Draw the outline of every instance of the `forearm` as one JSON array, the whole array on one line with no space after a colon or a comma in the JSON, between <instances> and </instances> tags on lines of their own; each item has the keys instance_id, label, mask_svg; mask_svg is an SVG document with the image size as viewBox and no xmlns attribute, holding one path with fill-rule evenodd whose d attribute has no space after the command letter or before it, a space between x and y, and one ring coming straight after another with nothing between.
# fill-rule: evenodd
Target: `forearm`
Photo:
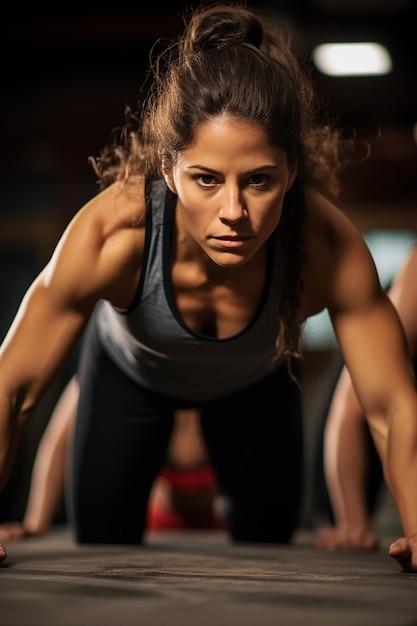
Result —
<instances>
[{"instance_id":1,"label":"forearm","mask_svg":"<svg viewBox=\"0 0 417 626\"><path fill-rule=\"evenodd\" d=\"M366 478L368 470L368 465L365 424L361 408L352 387L348 373L344 370L335 391L326 426L325 437L324 457L326 478L335 519L335 525L360 529L365 529L368 525L368 508L366 498Z\"/></svg>"},{"instance_id":2,"label":"forearm","mask_svg":"<svg viewBox=\"0 0 417 626\"><path fill-rule=\"evenodd\" d=\"M58 445L52 450L40 450L41 456L35 462L33 470L28 501L23 522L26 529L32 533L38 534L43 533L48 529L53 522L60 503L63 497L65 480L66 446L63 442L62 445Z\"/></svg>"},{"instance_id":3,"label":"forearm","mask_svg":"<svg viewBox=\"0 0 417 626\"><path fill-rule=\"evenodd\" d=\"M369 523L368 507L366 500L366 478L368 470L367 455L362 424L355 424L356 430L352 428L353 424L346 424L338 433L336 438L327 447L325 463L326 477L336 525L354 528L366 528ZM351 440L352 445L346 443Z\"/></svg>"},{"instance_id":4,"label":"forearm","mask_svg":"<svg viewBox=\"0 0 417 626\"><path fill-rule=\"evenodd\" d=\"M73 378L64 391L56 407L40 442L33 469L28 502L23 520L25 528L33 533L42 533L46 531L54 520L55 515L63 498L65 483L66 464L68 445L75 416L76 405L78 400L78 387Z\"/></svg>"},{"instance_id":5,"label":"forearm","mask_svg":"<svg viewBox=\"0 0 417 626\"><path fill-rule=\"evenodd\" d=\"M17 406L10 396L0 393L0 490L3 489L11 472L22 433L27 422L28 415L21 415Z\"/></svg>"},{"instance_id":6,"label":"forearm","mask_svg":"<svg viewBox=\"0 0 417 626\"><path fill-rule=\"evenodd\" d=\"M385 452L382 452L382 460L386 482L398 510L406 537L417 536L417 407L415 407L415 413L413 418L393 419L388 431Z\"/></svg>"}]
</instances>

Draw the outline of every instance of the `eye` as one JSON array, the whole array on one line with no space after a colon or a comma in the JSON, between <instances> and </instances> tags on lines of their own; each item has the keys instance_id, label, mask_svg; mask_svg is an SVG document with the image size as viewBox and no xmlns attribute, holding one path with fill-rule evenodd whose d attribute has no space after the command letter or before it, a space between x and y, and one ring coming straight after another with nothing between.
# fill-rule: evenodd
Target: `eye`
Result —
<instances>
[{"instance_id":1,"label":"eye","mask_svg":"<svg viewBox=\"0 0 417 626\"><path fill-rule=\"evenodd\" d=\"M260 173L259 173L251 175L248 180L248 184L251 186L262 186L266 184L268 178L266 174Z\"/></svg>"},{"instance_id":2,"label":"eye","mask_svg":"<svg viewBox=\"0 0 417 626\"><path fill-rule=\"evenodd\" d=\"M194 177L194 178L200 185L204 187L208 186L212 186L218 183L216 179L213 175L209 174L201 174Z\"/></svg>"}]
</instances>

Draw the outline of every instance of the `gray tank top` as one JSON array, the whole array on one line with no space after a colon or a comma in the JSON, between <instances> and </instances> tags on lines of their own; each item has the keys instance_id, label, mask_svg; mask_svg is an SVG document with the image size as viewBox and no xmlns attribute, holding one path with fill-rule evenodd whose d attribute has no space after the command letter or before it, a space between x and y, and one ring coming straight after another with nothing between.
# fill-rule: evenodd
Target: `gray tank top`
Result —
<instances>
[{"instance_id":1,"label":"gray tank top","mask_svg":"<svg viewBox=\"0 0 417 626\"><path fill-rule=\"evenodd\" d=\"M116 309L107 301L100 301L95 311L95 316L99 337L112 360L132 379L144 387L159 393L181 399L201 401L217 398L235 392L252 384L271 372L275 350L275 344L279 329L279 314L282 282L278 240L278 228L271 238L264 291L257 311L252 321L242 332L225 339L219 339L197 333L186 326L173 300L171 286L170 255L176 196L169 191L163 179L152 183L151 199L147 209L144 259L137 294L131 306L125 310Z\"/></svg>"}]
</instances>

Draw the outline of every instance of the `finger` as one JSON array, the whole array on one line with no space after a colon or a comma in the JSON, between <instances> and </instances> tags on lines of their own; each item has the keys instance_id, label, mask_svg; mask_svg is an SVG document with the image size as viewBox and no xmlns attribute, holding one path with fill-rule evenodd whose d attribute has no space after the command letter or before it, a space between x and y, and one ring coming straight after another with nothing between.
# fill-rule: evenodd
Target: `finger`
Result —
<instances>
[{"instance_id":1,"label":"finger","mask_svg":"<svg viewBox=\"0 0 417 626\"><path fill-rule=\"evenodd\" d=\"M412 560L412 552L410 546L405 538L401 538L396 541L390 545L389 550L389 555L394 558L398 562L404 572L410 572L417 571L417 569L413 567Z\"/></svg>"},{"instance_id":2,"label":"finger","mask_svg":"<svg viewBox=\"0 0 417 626\"><path fill-rule=\"evenodd\" d=\"M22 523L18 522L6 522L0 526L0 542L5 542L9 541L23 538L26 534L25 528Z\"/></svg>"}]
</instances>

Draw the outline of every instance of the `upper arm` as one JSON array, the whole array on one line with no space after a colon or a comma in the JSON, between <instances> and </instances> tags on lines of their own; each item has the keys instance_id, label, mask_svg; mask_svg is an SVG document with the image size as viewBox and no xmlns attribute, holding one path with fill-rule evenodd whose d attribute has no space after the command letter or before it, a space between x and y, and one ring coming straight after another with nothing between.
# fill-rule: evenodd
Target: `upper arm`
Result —
<instances>
[{"instance_id":1,"label":"upper arm","mask_svg":"<svg viewBox=\"0 0 417 626\"><path fill-rule=\"evenodd\" d=\"M38 402L73 349L83 329L91 311L61 300L53 288L48 287L44 282L44 274L41 274L32 285L24 297L11 327L0 349L0 393L6 395L19 411L30 411L35 408Z\"/></svg>"},{"instance_id":2,"label":"upper arm","mask_svg":"<svg viewBox=\"0 0 417 626\"><path fill-rule=\"evenodd\" d=\"M28 290L0 350L0 395L6 396L19 405L19 410L31 411L35 406L77 343L98 300L104 298L122 305L132 297L136 269L133 263L139 256L135 247L136 238L132 232L132 228L126 228L120 220L117 211L113 210L113 197L110 191L96 198L79 212L64 233L50 261Z\"/></svg>"},{"instance_id":3,"label":"upper arm","mask_svg":"<svg viewBox=\"0 0 417 626\"><path fill-rule=\"evenodd\" d=\"M339 268L336 274L334 291L335 297L329 310L335 332L354 386L366 416L374 433L383 434L394 416L408 413L407 406L415 406L415 387L414 376L404 331L396 309L380 285L373 261L366 247L354 240L347 248L346 257L341 259Z\"/></svg>"},{"instance_id":4,"label":"upper arm","mask_svg":"<svg viewBox=\"0 0 417 626\"><path fill-rule=\"evenodd\" d=\"M312 299L311 310L327 307L341 351L363 410L374 431L384 431L393 415L410 415L410 408L415 406L416 400L414 374L403 327L397 312L380 283L374 261L364 240L353 224L330 203L316 195L309 197L310 214L307 233L311 242L306 294L320 293L318 303Z\"/></svg>"}]
</instances>

